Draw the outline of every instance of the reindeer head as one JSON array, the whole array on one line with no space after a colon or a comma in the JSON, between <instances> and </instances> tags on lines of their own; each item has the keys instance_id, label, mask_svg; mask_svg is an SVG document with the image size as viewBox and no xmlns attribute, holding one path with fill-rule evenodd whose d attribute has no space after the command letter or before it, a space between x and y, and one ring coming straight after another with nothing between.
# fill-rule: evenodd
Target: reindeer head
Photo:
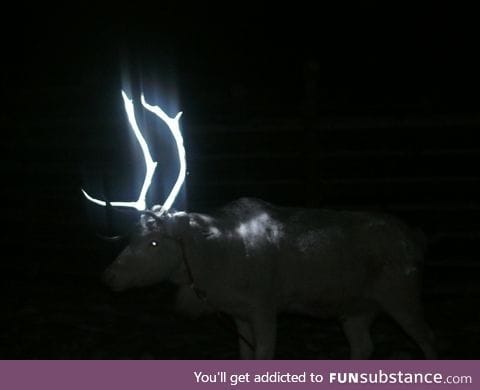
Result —
<instances>
[{"instance_id":1,"label":"reindeer head","mask_svg":"<svg viewBox=\"0 0 480 390\"><path fill-rule=\"evenodd\" d=\"M169 117L159 106L152 106L147 103L142 95L141 100L142 106L165 122L176 142L180 164L179 174L172 190L163 205L148 208L146 204L146 196L152 180L157 164L152 158L147 144L136 122L133 103L122 90L125 108L131 127L140 145L144 156L146 171L143 185L136 201L119 201L109 202L94 198L82 189L83 194L89 201L104 207L108 205L114 207L131 208L140 212L140 221L135 232L131 235L129 244L105 272L105 280L114 290L122 290L129 287L147 285L160 281L168 276L181 262L181 247L176 236L176 221L181 220L185 213L170 214L169 211L175 200L185 179L186 173L186 164L185 151L179 125L180 112L174 117Z\"/></svg>"},{"instance_id":2,"label":"reindeer head","mask_svg":"<svg viewBox=\"0 0 480 390\"><path fill-rule=\"evenodd\" d=\"M150 212L141 216L140 222L131 236L129 244L106 270L104 274L104 280L114 291L120 291L132 287L146 286L172 278L184 265L184 258L182 238L188 219L188 214L181 212L172 214L168 212L159 217L155 212Z\"/></svg>"}]
</instances>

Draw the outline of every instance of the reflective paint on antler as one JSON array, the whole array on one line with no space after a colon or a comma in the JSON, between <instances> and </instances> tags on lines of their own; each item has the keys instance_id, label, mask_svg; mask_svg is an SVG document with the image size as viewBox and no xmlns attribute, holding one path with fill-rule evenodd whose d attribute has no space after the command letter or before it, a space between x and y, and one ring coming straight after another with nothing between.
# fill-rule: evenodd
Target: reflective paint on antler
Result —
<instances>
[{"instance_id":1,"label":"reflective paint on antler","mask_svg":"<svg viewBox=\"0 0 480 390\"><path fill-rule=\"evenodd\" d=\"M170 210L185 180L186 174L186 154L182 135L180 129L179 122L182 112L179 112L175 117L171 118L158 106L149 105L145 100L143 94L141 96L141 102L144 107L151 112L156 115L166 123L174 138L176 143L180 165L180 170L177 179L173 188L160 210L160 215L161 215Z\"/></svg>"},{"instance_id":2,"label":"reflective paint on antler","mask_svg":"<svg viewBox=\"0 0 480 390\"><path fill-rule=\"evenodd\" d=\"M135 118L134 108L132 100L128 98L124 91L122 91L122 95L124 102L126 112L132 129L139 143L143 153L146 167L146 172L144 182L137 201L131 202L110 202L111 205L115 207L130 207L142 211L146 210L146 195L151 183L157 163L152 158L147 144L141 133ZM106 206L107 202L102 200L96 199L90 196L87 192L82 189L83 193L86 198L94 203L102 206ZM142 100L143 102L143 95Z\"/></svg>"}]
</instances>

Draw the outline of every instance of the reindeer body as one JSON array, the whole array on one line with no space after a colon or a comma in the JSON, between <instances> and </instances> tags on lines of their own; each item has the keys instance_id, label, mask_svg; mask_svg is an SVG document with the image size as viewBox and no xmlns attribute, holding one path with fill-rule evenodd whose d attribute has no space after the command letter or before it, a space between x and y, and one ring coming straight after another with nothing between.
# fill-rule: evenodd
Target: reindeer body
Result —
<instances>
[{"instance_id":1,"label":"reindeer body","mask_svg":"<svg viewBox=\"0 0 480 390\"><path fill-rule=\"evenodd\" d=\"M112 202L94 198L82 189L85 197L96 205L133 208L142 213L140 231L132 237L129 245L105 272L105 280L115 290L157 283L169 279L182 286L192 285L205 296L211 306L232 316L245 340L240 339L240 353L243 358L269 359L274 356L277 314L285 309L315 316L332 316L340 319L351 346L351 358L367 358L373 349L369 333L370 324L378 311L382 310L390 314L417 343L428 358L434 356L431 334L423 318L420 300L420 274L422 251L413 234L404 224L390 216L328 210L312 210L276 207L260 200L243 198L233 202L212 215L193 213L168 213L186 177L186 157L179 122L181 112L172 118L159 107L148 104L142 94L141 105L165 123L176 143L180 165L177 180L162 206L157 210L147 208L146 196L157 167L136 121L133 101L122 91L126 113L145 160L145 178L137 200Z\"/></svg>"},{"instance_id":2,"label":"reindeer body","mask_svg":"<svg viewBox=\"0 0 480 390\"><path fill-rule=\"evenodd\" d=\"M394 318L417 343L429 359L434 356L431 334L423 318L420 299L420 278L423 253L411 230L398 220L390 216L355 212L277 207L257 199L242 198L209 215L194 213L177 213L162 217L157 221L148 216L144 217L143 229L106 271L106 281L116 290L156 283L168 279L184 287L192 283L203 293L211 306L233 317L240 333L254 346L254 351L240 338L240 353L242 358L273 359L276 339L276 319L279 312L288 311L319 317L333 317L340 320L351 347L351 358L368 358L373 348L369 333L370 324L379 311L384 311Z\"/></svg>"}]
</instances>

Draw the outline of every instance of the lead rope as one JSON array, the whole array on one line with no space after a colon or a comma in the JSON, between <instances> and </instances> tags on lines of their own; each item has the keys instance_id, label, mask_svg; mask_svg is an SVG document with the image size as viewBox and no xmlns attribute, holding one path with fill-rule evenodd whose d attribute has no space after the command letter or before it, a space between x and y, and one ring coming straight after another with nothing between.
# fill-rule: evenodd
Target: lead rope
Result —
<instances>
[{"instance_id":1,"label":"lead rope","mask_svg":"<svg viewBox=\"0 0 480 390\"><path fill-rule=\"evenodd\" d=\"M253 344L242 334L241 334L236 327L232 326L228 316L224 313L216 309L208 300L205 291L201 290L195 283L192 271L188 262L183 241L180 239L171 238L177 241L181 248L182 256L186 269L189 280L189 286L193 291L199 300L211 308L216 315L221 321L224 327L237 335L251 350L253 353L255 350Z\"/></svg>"}]
</instances>

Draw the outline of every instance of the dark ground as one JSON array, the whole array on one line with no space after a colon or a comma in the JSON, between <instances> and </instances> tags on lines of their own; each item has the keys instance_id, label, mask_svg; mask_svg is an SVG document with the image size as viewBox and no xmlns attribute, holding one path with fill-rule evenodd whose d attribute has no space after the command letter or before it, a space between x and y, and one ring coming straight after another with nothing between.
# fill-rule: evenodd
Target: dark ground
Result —
<instances>
[{"instance_id":1,"label":"dark ground","mask_svg":"<svg viewBox=\"0 0 480 390\"><path fill-rule=\"evenodd\" d=\"M429 241L424 280L424 300L427 318L437 336L440 359L479 359L480 338L480 201L480 142L478 33L474 13L466 9L442 7L437 4L398 8L363 2L354 8L324 6L318 11L247 8L232 10L220 17L160 7L162 13L136 10L114 20L57 10L45 18L23 11L10 16L19 23L15 32L6 28L2 80L2 208L4 249L0 265L3 301L0 334L0 359L185 359L236 358L236 337L212 315L193 321L174 313L172 286L158 286L114 295L100 281L101 272L122 248L99 241L95 233L125 232L128 218L115 215L109 227L103 212L82 199L81 186L100 196L114 193L124 200L133 196L141 178L141 161L129 135L120 95L121 87L137 97L139 90L174 114L178 108L184 110L183 125L190 175L177 207L199 212L246 195L287 206L350 208L389 211L426 232ZM348 346L337 323L287 315L279 318L278 359L348 358ZM421 358L418 350L388 318L380 318L373 328L377 359ZM176 169L167 143L149 135L162 161L162 175ZM153 189L152 199L160 203L174 174L168 173ZM143 124L151 124L148 118L139 115Z\"/></svg>"},{"instance_id":2,"label":"dark ground","mask_svg":"<svg viewBox=\"0 0 480 390\"><path fill-rule=\"evenodd\" d=\"M29 297L28 302L9 312L4 321L8 328L2 331L2 357L9 359L237 359L236 339L215 316L193 321L177 316L165 302L165 296L158 288L147 292L130 292L121 297L112 297L92 281L81 299L71 290L76 288L86 289L87 280L69 281L69 288L50 284L42 289L37 285L35 297ZM439 357L443 359L478 359L477 347L480 340L478 329L479 318L478 311L472 313L469 308L478 306L478 297L457 297L436 295L426 299L427 316L437 336ZM277 359L348 359L348 345L337 323L332 321L320 321L294 316L281 316L279 322ZM380 318L372 329L376 349L373 358L382 359L421 359L422 355L398 328L386 318ZM52 291L62 288L62 297L52 297Z\"/></svg>"}]
</instances>

